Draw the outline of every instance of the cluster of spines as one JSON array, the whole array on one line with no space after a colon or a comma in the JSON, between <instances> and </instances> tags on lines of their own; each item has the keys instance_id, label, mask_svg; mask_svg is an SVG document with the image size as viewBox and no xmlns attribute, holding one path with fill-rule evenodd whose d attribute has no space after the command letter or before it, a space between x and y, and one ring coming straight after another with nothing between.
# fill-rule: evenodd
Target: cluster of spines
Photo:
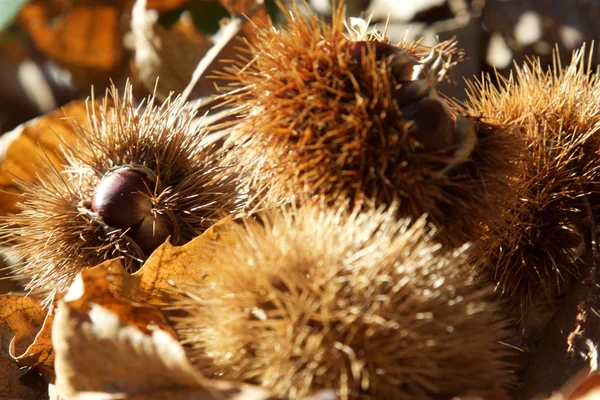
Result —
<instances>
[{"instance_id":1,"label":"cluster of spines","mask_svg":"<svg viewBox=\"0 0 600 400\"><path fill-rule=\"evenodd\" d=\"M600 114L597 105L600 100L600 82L597 74L591 74L582 49L575 53L569 66L564 70L557 61L553 69L545 71L537 60L516 68L514 74L507 78L498 77L499 84L496 88L488 79L470 84L469 99L463 111L482 116L488 121L512 127L527 144L519 159L522 173L511 176L516 194L500 221L484 221L486 232L478 243L482 252L476 256L485 260L478 271L484 280L496 285L499 294L524 315L533 305L549 301L566 290L571 279L578 276L579 263L576 253L583 243L583 231L591 226L594 218L587 210L597 208L595 199L600 165L597 160Z\"/></svg>"},{"instance_id":2,"label":"cluster of spines","mask_svg":"<svg viewBox=\"0 0 600 400\"><path fill-rule=\"evenodd\" d=\"M188 287L188 298L178 304L190 314L180 321L179 332L196 350L191 353L206 373L260 383L283 395L297 397L319 387L335 387L346 397L367 393L384 398L408 398L455 394L473 385L470 367L486 364L481 386L507 382L500 339L507 333L487 290L478 290L466 271L462 251L444 253L432 241L455 245L476 238L477 274L524 313L534 304L564 292L570 278L579 275L576 249L582 245L584 230L600 219L598 193L599 81L579 51L565 71L557 62L553 72L546 72L534 61L494 88L488 80L471 84L469 102L454 106L453 120L462 113L475 119L477 146L467 160L449 173L435 174L452 158L448 148L429 150L408 133L411 125L393 95L398 83L388 59L376 58L375 46L388 43L383 34L346 36L339 8L330 27L312 17L291 17L287 30L260 30L247 58L219 77L232 80L232 90L222 98L246 115L231 126L229 161L239 168L224 170L221 155L203 145L180 101L134 107L131 91L121 100L115 91L98 116L91 110L89 129L80 128L82 144L67 151L68 165L65 171L42 171L39 184L26 184L22 214L5 218L1 230L4 241L15 241L26 262L19 272L31 278L31 290L50 283L59 291L66 288L80 269L119 256L133 269L147 257L124 231L107 225L86 207L101 179L121 167L151 171L155 187L150 196L157 211L169 215L178 228L171 240L180 245L203 231L221 215L236 209L240 202L238 175L248 174L254 197L247 204L266 206L287 202L302 192L334 204L339 198L366 205L361 214L313 208L261 215L262 223L233 228L233 245L217 256L214 284ZM398 47L420 62L428 55L422 46L402 42ZM441 230L434 239L422 219L415 223L397 217L426 215ZM440 337L462 328L465 335L440 350ZM404 317L413 330L390 334ZM357 41L374 44L357 57ZM403 200L384 213L372 207ZM380 348L392 349L389 357L376 351ZM394 309L375 299L385 298ZM407 366L424 365L418 372ZM437 50L452 49L443 43Z\"/></svg>"},{"instance_id":3,"label":"cluster of spines","mask_svg":"<svg viewBox=\"0 0 600 400\"><path fill-rule=\"evenodd\" d=\"M260 221L232 227L226 244L219 245L211 265L201 265L215 278L210 284L184 285L186 296L172 307L188 314L177 319L177 333L190 347L190 357L206 375L262 384L283 398L301 398L320 388L335 388L342 398L426 399L463 394L468 388L483 393L495 384L505 384L511 381L507 360L508 348L500 342L508 337L506 325L488 290L479 288L470 277L462 249L446 253L434 242L423 218L413 223L395 218L396 207L349 213L340 208L330 208L320 205L261 213Z\"/></svg>"},{"instance_id":4,"label":"cluster of spines","mask_svg":"<svg viewBox=\"0 0 600 400\"><path fill-rule=\"evenodd\" d=\"M286 29L261 29L250 46L249 54L218 77L231 81L229 92L223 95L223 101L244 115L230 129L228 156L233 166L245 176L252 191L248 204L251 208L284 203L302 193L331 201L341 198L375 207L401 199L399 216L418 217L425 213L437 227L445 227L439 239L455 247L476 237L479 220L496 215L510 192L510 183L504 178L516 168L511 161L519 150L511 132L479 121L475 125L479 142L467 159L448 173L439 173L451 160L456 147L454 130L410 133L415 121L404 118L403 100L412 101L412 92L399 100L398 95L411 86L405 80L422 70L420 78L431 83L430 93L435 91L435 69L425 60L436 54L445 59L439 73L441 77L452 64L448 58L459 51L450 43L443 43L433 48L402 42L395 47L381 34L368 34L359 29L346 34L341 7L334 12L332 24L328 24L313 16L299 16L294 9L289 12ZM456 118L440 99L439 108L423 109L422 113L431 112L429 121L448 120L451 126ZM406 72L407 76L396 76L395 70ZM426 143L443 143L429 148ZM394 55L391 59L381 53Z\"/></svg>"},{"instance_id":5,"label":"cluster of spines","mask_svg":"<svg viewBox=\"0 0 600 400\"><path fill-rule=\"evenodd\" d=\"M62 172L53 167L40 172L38 182L31 184L25 183L21 212L2 219L0 233L4 242L15 244L11 247L23 257L14 274L30 278L27 289L49 289L51 293L66 290L75 276L82 268L94 266L110 258L122 258L126 267L131 271L137 270L149 255L143 243L137 242L131 235L132 230L111 226L92 208L92 200L99 185L106 176L120 170L138 171L150 177L144 191L152 206L147 217L150 221L145 240L164 227L157 226L160 222L177 227L171 232L171 243L180 245L198 235L223 216L235 212L242 199L235 177L226 173L222 160L211 147L204 145L205 132L193 122L194 112L178 99L169 99L158 106L150 96L146 102L136 107L130 85L121 99L115 87L110 91L99 111L90 110L88 126L73 125L80 139L77 144L64 150L67 162ZM127 208L135 206L125 201L120 207ZM117 202L122 194L117 192L114 196ZM160 243L150 243L151 250Z\"/></svg>"}]
</instances>

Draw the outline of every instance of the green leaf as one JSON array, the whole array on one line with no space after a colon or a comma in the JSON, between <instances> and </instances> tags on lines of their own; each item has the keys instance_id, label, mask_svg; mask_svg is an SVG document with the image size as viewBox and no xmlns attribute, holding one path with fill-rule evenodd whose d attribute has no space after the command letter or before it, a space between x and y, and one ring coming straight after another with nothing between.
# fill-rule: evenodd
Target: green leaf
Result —
<instances>
[{"instance_id":1,"label":"green leaf","mask_svg":"<svg viewBox=\"0 0 600 400\"><path fill-rule=\"evenodd\" d=\"M4 30L5 28L9 26L20 10L29 0L0 0L0 31Z\"/></svg>"}]
</instances>

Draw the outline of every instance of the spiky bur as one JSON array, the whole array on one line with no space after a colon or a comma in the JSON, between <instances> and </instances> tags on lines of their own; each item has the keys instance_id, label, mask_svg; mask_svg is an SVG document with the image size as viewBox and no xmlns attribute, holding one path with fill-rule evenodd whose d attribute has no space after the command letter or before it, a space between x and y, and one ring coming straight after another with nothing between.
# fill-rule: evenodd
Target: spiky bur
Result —
<instances>
[{"instance_id":1,"label":"spiky bur","mask_svg":"<svg viewBox=\"0 0 600 400\"><path fill-rule=\"evenodd\" d=\"M50 294L67 288L81 268L93 266L107 259L121 257L128 270L135 271L157 246L169 236L172 244L181 245L204 231L219 218L236 210L240 201L240 195L233 175L224 173L221 157L215 155L214 149L204 145L205 132L192 122L195 113L176 98L157 105L151 96L145 104L135 107L130 85L121 99L115 87L111 89L99 111L89 111L88 127L75 126L79 136L79 144L65 151L67 162L64 172L51 169L41 172L37 184L25 184L21 213L2 218L0 225L1 240L24 258L16 274L31 278L26 289L50 290Z\"/></svg>"},{"instance_id":2,"label":"spiky bur","mask_svg":"<svg viewBox=\"0 0 600 400\"><path fill-rule=\"evenodd\" d=\"M445 227L438 239L458 246L473 238L479 220L500 214L497 209L510 193L506 175L515 167L511 161L519 150L514 135L500 127L483 123L474 118L455 118L443 99L436 94L435 85L453 65L458 53L454 42L444 42L431 49L416 43L391 44L381 33L367 33L366 22L354 19L347 34L344 25L341 1L330 25L312 16L302 16L296 7L286 11L288 25L283 29L268 27L258 31L247 55L218 77L231 80L231 90L222 97L243 115L231 129L230 142L236 145L229 155L239 170L249 177L254 194L249 200L263 204L282 203L303 192L333 201L340 197L377 206L401 199L400 215L420 217L425 212L438 227Z\"/></svg>"},{"instance_id":3,"label":"spiky bur","mask_svg":"<svg viewBox=\"0 0 600 400\"><path fill-rule=\"evenodd\" d=\"M228 243L218 250L211 265L201 266L214 273L215 280L209 284L181 286L187 295L172 307L183 314L175 319L177 333L190 350L190 358L206 375L257 383L272 389L275 394L287 398L300 398L320 388L337 389L343 398L412 399L448 398L472 390L483 393L496 383L505 384L511 380L505 357L508 349L501 342L506 336L505 325L494 303L489 301L491 290L480 289L471 279L461 250L446 253L434 242L423 217L411 225L408 220L396 221L396 208L347 213L318 205L283 211L260 214L261 223L253 222L232 227Z\"/></svg>"},{"instance_id":4,"label":"spiky bur","mask_svg":"<svg viewBox=\"0 0 600 400\"><path fill-rule=\"evenodd\" d=\"M503 223L487 222L487 233L479 240L482 253L478 258L487 259L479 272L485 279L497 285L498 292L513 306L525 314L532 305L552 300L556 295L564 292L570 279L578 274L577 248L582 245L582 229L591 224L593 219L586 210L590 189L597 185L600 164L598 160L598 130L600 126L600 83L598 74L588 75L590 65L585 63L584 48L575 53L569 66L564 70L557 61L553 70L544 71L538 61L532 61L521 67L517 67L509 79L500 79L500 87L495 87L487 80L470 84L469 100L464 107L465 112L483 116L491 122L515 127L528 144L522 160L524 173L513 177L518 193L516 201L505 215Z\"/></svg>"}]
</instances>

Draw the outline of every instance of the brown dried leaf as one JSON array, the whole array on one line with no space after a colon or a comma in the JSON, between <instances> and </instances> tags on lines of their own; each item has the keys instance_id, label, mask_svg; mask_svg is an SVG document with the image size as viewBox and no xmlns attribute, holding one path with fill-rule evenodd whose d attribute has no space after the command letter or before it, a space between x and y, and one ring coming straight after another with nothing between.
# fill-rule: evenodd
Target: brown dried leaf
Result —
<instances>
[{"instance_id":1,"label":"brown dried leaf","mask_svg":"<svg viewBox=\"0 0 600 400\"><path fill-rule=\"evenodd\" d=\"M51 341L51 328L53 316L52 312L48 313L42 307L40 303L33 298L16 295L1 295L0 300L0 319L10 330L14 336L9 340L3 336L3 342L8 342L8 348L6 352L20 367L37 367L44 376L52 376L54 359Z\"/></svg>"},{"instance_id":2,"label":"brown dried leaf","mask_svg":"<svg viewBox=\"0 0 600 400\"><path fill-rule=\"evenodd\" d=\"M160 12L164 12L179 8L180 7L187 3L187 0L148 0L147 8L156 10ZM129 0L128 3L130 3L129 7L132 7L135 0Z\"/></svg>"},{"instance_id":3,"label":"brown dried leaf","mask_svg":"<svg viewBox=\"0 0 600 400\"><path fill-rule=\"evenodd\" d=\"M83 273L59 304L53 328L53 342L56 353L56 390L60 398L84 398L93 394L102 397L118 393L121 398L154 399L179 399L183 398L206 399L268 399L268 394L262 389L240 384L209 381L198 373L187 360L184 350L171 333L152 323L141 330L139 316L155 313L155 321L159 319L160 311L147 307L138 307L110 293L107 289L108 283L103 281L102 272L90 270ZM120 306L109 310L115 303ZM101 301L104 305L99 305L96 301Z\"/></svg>"},{"instance_id":4,"label":"brown dried leaf","mask_svg":"<svg viewBox=\"0 0 600 400\"><path fill-rule=\"evenodd\" d=\"M133 61L137 77L148 90L152 90L156 83L156 95L163 101L171 91L181 93L189 81L192 74L198 63L214 43L196 31L191 20L182 19L169 30L158 24L158 11L146 9L146 0L138 0L133 8L131 25L132 39ZM160 77L158 84L155 80Z\"/></svg>"},{"instance_id":5,"label":"brown dried leaf","mask_svg":"<svg viewBox=\"0 0 600 400\"><path fill-rule=\"evenodd\" d=\"M43 166L47 166L48 162L57 168L61 168L64 158L59 149L62 143L73 144L77 137L72 125L73 121L85 125L87 118L86 106L84 101L74 101L57 110L19 126L12 131L5 134L0 140L0 151L2 155L0 159L0 215L19 212L15 206L18 201L21 190L15 181L15 177L27 182L34 182L37 171Z\"/></svg>"},{"instance_id":6,"label":"brown dried leaf","mask_svg":"<svg viewBox=\"0 0 600 400\"><path fill-rule=\"evenodd\" d=\"M123 11L124 2L116 1L75 1L65 4L59 15L54 15L55 7L51 8L46 0L35 0L22 9L18 19L20 26L30 34L36 47L43 53L71 71L75 80L80 87L87 87L109 71L115 70L122 61L125 53L122 44L122 31L120 18ZM94 76L90 80L86 75Z\"/></svg>"},{"instance_id":7,"label":"brown dried leaf","mask_svg":"<svg viewBox=\"0 0 600 400\"><path fill-rule=\"evenodd\" d=\"M66 68L73 74L73 79L79 86L86 89L92 84L100 82L107 85L109 76L115 80L126 64L126 52L123 45L123 34L127 32L133 0L34 0L22 9L18 18L18 22L22 29L30 34L35 45L40 51ZM164 11L179 7L187 0L151 0L149 6Z\"/></svg>"},{"instance_id":8,"label":"brown dried leaf","mask_svg":"<svg viewBox=\"0 0 600 400\"><path fill-rule=\"evenodd\" d=\"M13 399L17 400L42 399L48 397L43 386L33 387L26 385L23 381L27 374L35 372L25 372L8 356L0 352L0 399L8 400ZM0 321L0 337L4 336L6 332L10 330L7 325Z\"/></svg>"},{"instance_id":9,"label":"brown dried leaf","mask_svg":"<svg viewBox=\"0 0 600 400\"><path fill-rule=\"evenodd\" d=\"M151 307L134 306L132 302L120 296L116 295L110 291L111 281L115 278L109 271L97 268L92 268L81 272L78 277L69 290L70 297L65 297L69 302L70 307L79 312L88 313L92 304L100 305L105 309L117 315L122 320L127 321L128 324L134 326L144 333L149 334L152 329L158 328L175 336L175 332L160 311Z\"/></svg>"},{"instance_id":10,"label":"brown dried leaf","mask_svg":"<svg viewBox=\"0 0 600 400\"><path fill-rule=\"evenodd\" d=\"M113 2L99 1L73 2L66 13L62 13L55 24L51 24L51 16L45 1L33 1L22 10L19 17L20 24L31 36L37 48L57 61L67 65L75 65L93 67L103 70L110 70L118 63L123 53L121 42L119 22L119 14L120 8Z\"/></svg>"},{"instance_id":11,"label":"brown dried leaf","mask_svg":"<svg viewBox=\"0 0 600 400\"><path fill-rule=\"evenodd\" d=\"M227 227L232 219L226 218L210 228L201 235L183 246L173 246L167 241L156 249L140 270L133 274L128 273L123 267L119 260L110 260L99 265L97 269L108 271L112 274L110 289L114 292L132 301L161 306L167 304L172 291L171 282L200 282L210 275L209 271L201 270L196 265L208 263L213 257L214 244L228 241Z\"/></svg>"},{"instance_id":12,"label":"brown dried leaf","mask_svg":"<svg viewBox=\"0 0 600 400\"><path fill-rule=\"evenodd\" d=\"M227 33L233 28L232 21L223 24L215 42L197 31L184 13L181 20L168 31L158 23L158 13L153 10L146 10L146 0L137 0L133 8L131 25L132 39L131 47L134 52L133 68L137 74L137 77L148 90L153 90L156 83L158 98L165 99L170 92L182 93L190 81L194 72L202 62L207 63L201 67L207 72L220 69L225 65L221 60L234 58L237 51L234 46L239 46L241 42L229 38ZM249 0L239 1L222 0L221 3L235 15L244 15L239 28L233 35L239 37L251 37L256 23L269 21L269 17L262 1ZM203 79L194 88L191 98L196 99L213 95L217 93L215 85L222 85L226 82ZM213 47L219 51L208 52ZM252 17L252 21L246 19L246 15ZM156 78L160 78L157 84Z\"/></svg>"}]
</instances>

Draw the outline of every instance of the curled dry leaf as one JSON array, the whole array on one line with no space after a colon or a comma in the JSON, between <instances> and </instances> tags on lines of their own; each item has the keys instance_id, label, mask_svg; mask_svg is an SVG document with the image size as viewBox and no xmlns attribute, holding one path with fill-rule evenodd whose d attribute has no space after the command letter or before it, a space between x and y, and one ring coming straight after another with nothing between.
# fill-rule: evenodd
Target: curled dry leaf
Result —
<instances>
[{"instance_id":1,"label":"curled dry leaf","mask_svg":"<svg viewBox=\"0 0 600 400\"><path fill-rule=\"evenodd\" d=\"M28 182L33 182L39 169L50 164L59 169L65 160L59 148L63 143L68 145L75 143L77 136L72 124L74 122L82 125L86 125L87 117L85 101L74 101L59 109L21 125L4 135L0 140L0 215L19 212L16 204L22 191L15 178Z\"/></svg>"},{"instance_id":2,"label":"curled dry leaf","mask_svg":"<svg viewBox=\"0 0 600 400\"><path fill-rule=\"evenodd\" d=\"M228 224L232 223L230 218L226 218L213 226L198 237L182 246L173 246L167 241L155 250L139 271L132 274L127 272L119 260L109 260L99 265L96 269L111 272L110 290L132 301L161 306L167 304L170 295L172 282L200 282L206 279L211 275L210 271L198 268L198 265L214 265L213 261L214 255L213 251L208 249L215 249L212 244L228 242Z\"/></svg>"},{"instance_id":3,"label":"curled dry leaf","mask_svg":"<svg viewBox=\"0 0 600 400\"><path fill-rule=\"evenodd\" d=\"M33 371L25 372L7 355L0 352L0 399L7 400L24 400L48 398L47 394L45 395L45 388L41 385L34 387L26 383L26 377L31 374L36 374ZM7 325L0 321L0 336L4 337L5 333L11 329Z\"/></svg>"},{"instance_id":4,"label":"curled dry leaf","mask_svg":"<svg viewBox=\"0 0 600 400\"><path fill-rule=\"evenodd\" d=\"M2 343L8 343L8 349L0 349L0 353L9 355L21 367L37 367L42 374L51 377L53 373L54 356L51 341L51 327L54 315L44 310L39 302L32 297L25 297L18 295L1 295L0 300L0 322L6 325L14 336L10 339L4 336L6 332L2 331Z\"/></svg>"},{"instance_id":5,"label":"curled dry leaf","mask_svg":"<svg viewBox=\"0 0 600 400\"><path fill-rule=\"evenodd\" d=\"M88 270L81 275L58 306L53 329L52 339L56 354L56 391L60 398L86 398L93 395L105 398L112 394L118 394L120 398L167 399L183 398L204 399L266 399L270 396L262 389L240 384L209 381L193 368L187 359L184 350L163 323L164 319L158 310L148 307L139 307L108 291L110 274L100 271ZM143 319L146 324L145 328L139 324Z\"/></svg>"},{"instance_id":6,"label":"curled dry leaf","mask_svg":"<svg viewBox=\"0 0 600 400\"><path fill-rule=\"evenodd\" d=\"M106 310L119 316L119 319L126 321L128 325L134 326L145 334L151 333L151 329L158 328L174 336L175 333L161 313L156 309L145 306L134 306L132 302L121 296L115 294L110 291L111 281L113 280L113 276L109 271L97 268L93 268L81 272L76 279L64 299L69 300L69 304L71 308L83 313L88 313L92 304L100 305Z\"/></svg>"}]
</instances>

